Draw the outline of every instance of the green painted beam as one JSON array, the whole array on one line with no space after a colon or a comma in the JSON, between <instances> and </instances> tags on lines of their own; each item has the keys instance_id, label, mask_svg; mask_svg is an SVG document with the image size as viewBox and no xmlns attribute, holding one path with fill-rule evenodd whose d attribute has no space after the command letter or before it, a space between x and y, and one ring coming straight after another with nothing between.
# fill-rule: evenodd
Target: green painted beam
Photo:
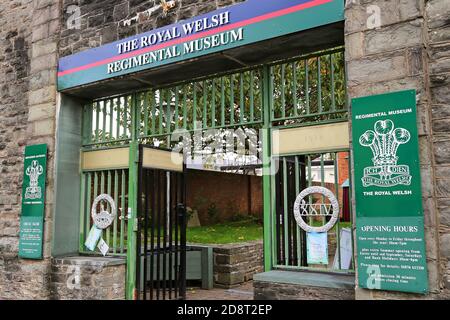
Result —
<instances>
[{"instance_id":1,"label":"green painted beam","mask_svg":"<svg viewBox=\"0 0 450 320\"><path fill-rule=\"evenodd\" d=\"M272 244L271 240L273 231L272 227L271 218L272 214L271 209L271 148L270 111L270 91L268 89L270 85L270 71L268 66L264 66L264 80L265 91L263 105L263 113L264 124L262 137L263 149L263 202L264 224L263 228L264 238L264 270L268 271L272 269Z\"/></svg>"},{"instance_id":2,"label":"green painted beam","mask_svg":"<svg viewBox=\"0 0 450 320\"><path fill-rule=\"evenodd\" d=\"M130 214L128 218L128 224L127 255L127 267L126 290L126 300L133 300L137 297L135 296L136 284L136 274L137 230L137 192L138 170L138 153L137 130L136 123L137 115L135 103L135 96L133 95L131 107L132 114L131 131L131 141L129 150L129 180L128 203Z\"/></svg>"}]
</instances>

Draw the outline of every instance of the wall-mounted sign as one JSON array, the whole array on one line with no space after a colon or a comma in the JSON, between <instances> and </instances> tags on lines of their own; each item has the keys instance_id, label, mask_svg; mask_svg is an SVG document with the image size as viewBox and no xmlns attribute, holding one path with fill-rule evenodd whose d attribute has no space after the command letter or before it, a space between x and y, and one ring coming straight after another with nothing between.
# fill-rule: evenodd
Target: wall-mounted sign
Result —
<instances>
[{"instance_id":1,"label":"wall-mounted sign","mask_svg":"<svg viewBox=\"0 0 450 320\"><path fill-rule=\"evenodd\" d=\"M47 144L27 146L25 149L24 162L24 172L22 190L22 209L20 225L19 244L19 257L31 259L42 259L43 228L44 220L46 175L47 155Z\"/></svg>"},{"instance_id":2,"label":"wall-mounted sign","mask_svg":"<svg viewBox=\"0 0 450 320\"><path fill-rule=\"evenodd\" d=\"M409 90L381 95L352 99L352 127L355 179L354 183L356 202L358 281L361 288L423 293L428 292L428 285L424 233L424 220L423 215L416 110L416 94L414 90Z\"/></svg>"},{"instance_id":3,"label":"wall-mounted sign","mask_svg":"<svg viewBox=\"0 0 450 320\"><path fill-rule=\"evenodd\" d=\"M58 76L58 89L62 90L105 79L111 78L213 53L321 26L344 20L344 2L340 0L294 0L272 1L248 0L241 3L171 25L93 49L63 58L59 61Z\"/></svg>"},{"instance_id":4,"label":"wall-mounted sign","mask_svg":"<svg viewBox=\"0 0 450 320\"><path fill-rule=\"evenodd\" d=\"M328 232L336 223L339 216L339 203L332 191L324 187L316 186L315 186L304 189L297 197L293 209L295 219L300 228L307 232L322 233ZM324 218L329 218L327 223L321 226L310 226L305 219L309 219ZM323 199L327 199L327 200L316 202L309 202L308 197L309 197L315 194L321 195Z\"/></svg>"}]
</instances>

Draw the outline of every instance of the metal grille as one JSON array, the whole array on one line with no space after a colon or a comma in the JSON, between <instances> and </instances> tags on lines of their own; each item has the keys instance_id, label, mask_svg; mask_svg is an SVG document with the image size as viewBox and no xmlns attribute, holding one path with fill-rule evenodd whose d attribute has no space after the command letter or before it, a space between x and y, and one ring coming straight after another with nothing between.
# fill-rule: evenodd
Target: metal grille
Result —
<instances>
[{"instance_id":1,"label":"metal grille","mask_svg":"<svg viewBox=\"0 0 450 320\"><path fill-rule=\"evenodd\" d=\"M126 255L127 227L127 223L126 219L128 204L128 170L107 170L103 171L84 172L82 175L81 188L82 199L81 200L81 223L80 228L81 232L80 241L80 252L85 253L93 253L86 250L84 243L90 230L93 225L91 214L91 206L94 200L98 195L106 193L110 195L116 201L117 215L112 225L103 231L102 237L110 248L109 254L118 255ZM105 209L111 212L109 206ZM98 213L101 208L96 208Z\"/></svg>"},{"instance_id":2,"label":"metal grille","mask_svg":"<svg viewBox=\"0 0 450 320\"><path fill-rule=\"evenodd\" d=\"M248 126L263 123L263 83L261 68L238 73L216 77L148 91L137 94L138 118L138 137L142 139L155 138L168 136L176 130L184 129L189 131L214 128L224 128L238 126Z\"/></svg>"},{"instance_id":3,"label":"metal grille","mask_svg":"<svg viewBox=\"0 0 450 320\"><path fill-rule=\"evenodd\" d=\"M348 115L345 77L344 51L340 48L242 70L237 72L222 74L163 87L95 100L84 107L83 126L83 150L107 149L139 143L170 148L171 144L169 137L177 128L190 131L232 128L260 128L291 127L332 122L346 121ZM273 228L271 233L275 265L298 268L307 267L305 257L305 235L297 228L291 215L294 198L303 187L312 181L307 176L315 165L309 166L308 161L315 162L315 155L300 155L292 157L280 158L281 172L266 180L272 191L272 202L264 204L272 207ZM127 228L125 208L129 208L128 187L133 199L137 198L133 186L138 181L129 181L129 170L109 169L92 172L82 172L82 195L80 239L80 251L85 253L84 242L91 227L90 206L94 198L104 190L120 202L118 206L120 217L103 235L110 246L112 254L125 254L127 243ZM130 173L136 172L136 163L130 162ZM269 148L270 143L264 146Z\"/></svg>"},{"instance_id":4,"label":"metal grille","mask_svg":"<svg viewBox=\"0 0 450 320\"><path fill-rule=\"evenodd\" d=\"M260 128L264 122L264 108L269 109L267 113L272 126L307 125L313 123L320 123L345 120L348 116L346 98L344 53L342 49L336 49L293 59L222 75L172 85L140 92L97 100L85 106L83 124L83 148L105 148L129 144L134 138L145 144L153 144L158 141L157 145L168 147L167 139L176 129L184 129L189 131L235 127L247 127ZM269 99L265 103L265 95ZM267 67L268 73L263 72Z\"/></svg>"},{"instance_id":5,"label":"metal grille","mask_svg":"<svg viewBox=\"0 0 450 320\"><path fill-rule=\"evenodd\" d=\"M272 124L276 126L317 122L325 122L340 119L345 119L347 115L345 74L344 52L340 50L336 50L299 58L295 60L270 66L270 78L269 93Z\"/></svg>"},{"instance_id":6,"label":"metal grille","mask_svg":"<svg viewBox=\"0 0 450 320\"><path fill-rule=\"evenodd\" d=\"M184 299L186 292L186 212L184 208L185 196L184 178L182 173L154 169L140 168L138 195L138 207L137 266L137 281L138 297L143 300L161 300Z\"/></svg>"},{"instance_id":7,"label":"metal grille","mask_svg":"<svg viewBox=\"0 0 450 320\"><path fill-rule=\"evenodd\" d=\"M119 146L129 144L132 133L132 125L133 95L124 95L126 96L113 97L99 100L85 106L83 120L83 146L86 148L94 148Z\"/></svg>"},{"instance_id":8,"label":"metal grille","mask_svg":"<svg viewBox=\"0 0 450 320\"><path fill-rule=\"evenodd\" d=\"M275 231L272 240L274 244L273 249L274 264L276 268L287 269L308 269L330 271L347 271L351 272L354 268L353 255L351 255L351 262L349 266L345 267L342 259L340 234L343 227L351 231L351 247L353 248L352 218L350 201L350 184L346 191L339 182L344 178L349 179L349 152L331 152L327 153L287 156L274 159L273 165L279 167L278 172L272 180L273 211L273 223ZM293 214L295 201L300 192L311 186L322 186L332 191L338 200L340 209L340 213L336 225L328 233L329 264L320 266L316 265L308 265L307 257L306 234L297 224ZM327 223L330 215L318 215L304 218L310 226L321 226ZM309 198L310 205L315 199ZM315 200L324 201L324 198Z\"/></svg>"}]
</instances>

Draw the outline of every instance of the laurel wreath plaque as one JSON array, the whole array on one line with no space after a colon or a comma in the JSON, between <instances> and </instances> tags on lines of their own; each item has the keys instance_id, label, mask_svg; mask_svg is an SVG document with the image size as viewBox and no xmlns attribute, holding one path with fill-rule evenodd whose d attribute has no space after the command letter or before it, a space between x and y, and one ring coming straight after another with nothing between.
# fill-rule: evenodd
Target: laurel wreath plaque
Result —
<instances>
[{"instance_id":1,"label":"laurel wreath plaque","mask_svg":"<svg viewBox=\"0 0 450 320\"><path fill-rule=\"evenodd\" d=\"M100 229L105 229L109 227L115 219L116 215L116 206L114 201L110 195L106 194L102 194L96 197L92 205L91 214L93 220L96 227ZM111 209L111 213L106 210L102 206L102 210L98 213L96 209L98 204L102 201L105 201L109 203Z\"/></svg>"},{"instance_id":2,"label":"laurel wreath plaque","mask_svg":"<svg viewBox=\"0 0 450 320\"><path fill-rule=\"evenodd\" d=\"M314 186L305 189L298 195L294 204L294 213L295 219L300 228L307 232L312 232L321 233L328 232L337 222L339 215L339 203L332 191L324 187ZM302 217L308 217L321 216L331 216L330 220L325 225L318 227L310 226ZM305 198L312 194L321 194L330 200L330 204L310 204L305 201ZM332 209L332 213L330 215L330 209ZM317 211L317 207L319 207L319 212Z\"/></svg>"}]
</instances>

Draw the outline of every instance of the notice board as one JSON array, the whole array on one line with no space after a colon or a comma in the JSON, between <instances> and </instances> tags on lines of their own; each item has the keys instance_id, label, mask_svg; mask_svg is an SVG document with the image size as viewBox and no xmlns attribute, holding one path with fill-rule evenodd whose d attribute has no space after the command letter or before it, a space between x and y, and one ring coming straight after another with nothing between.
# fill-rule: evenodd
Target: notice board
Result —
<instances>
[{"instance_id":1,"label":"notice board","mask_svg":"<svg viewBox=\"0 0 450 320\"><path fill-rule=\"evenodd\" d=\"M45 202L46 170L47 164L47 144L39 144L25 147L23 184L22 189L22 211L20 224L19 245L19 257L31 259L42 259L43 230Z\"/></svg>"},{"instance_id":2,"label":"notice board","mask_svg":"<svg viewBox=\"0 0 450 320\"><path fill-rule=\"evenodd\" d=\"M404 91L352 99L352 128L355 181L357 256L359 286L367 289L422 293L428 293L428 284L422 201L416 109L416 90Z\"/></svg>"}]
</instances>

